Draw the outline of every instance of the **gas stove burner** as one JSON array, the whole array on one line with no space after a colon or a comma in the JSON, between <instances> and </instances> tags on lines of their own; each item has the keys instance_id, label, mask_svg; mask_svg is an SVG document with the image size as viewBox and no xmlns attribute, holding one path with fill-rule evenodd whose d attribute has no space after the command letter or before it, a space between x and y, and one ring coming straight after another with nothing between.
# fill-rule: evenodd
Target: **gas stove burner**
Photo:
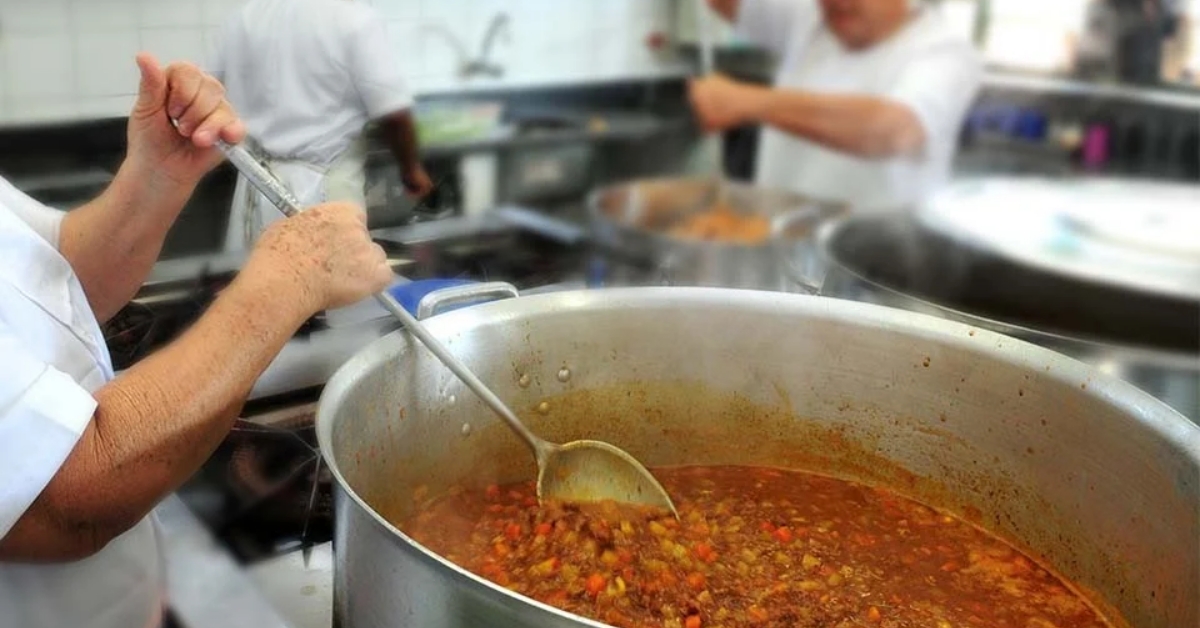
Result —
<instances>
[{"instance_id":1,"label":"gas stove burner","mask_svg":"<svg viewBox=\"0 0 1200 628\"><path fill-rule=\"evenodd\" d=\"M299 542L308 521L310 539L317 543L331 540L333 511L332 476L325 465L318 465L319 453L316 444L313 413L304 413L271 425L265 425L243 421L233 430L223 447L227 452L223 484L227 488L228 507L218 526L218 535L246 560L251 561L284 551ZM317 499L309 507L315 482Z\"/></svg>"}]
</instances>

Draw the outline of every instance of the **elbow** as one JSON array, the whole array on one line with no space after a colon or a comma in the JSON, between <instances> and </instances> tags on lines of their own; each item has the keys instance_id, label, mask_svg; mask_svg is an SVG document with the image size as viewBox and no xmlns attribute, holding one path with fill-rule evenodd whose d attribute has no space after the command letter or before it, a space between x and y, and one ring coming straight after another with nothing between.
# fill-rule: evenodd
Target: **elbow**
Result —
<instances>
[{"instance_id":1,"label":"elbow","mask_svg":"<svg viewBox=\"0 0 1200 628\"><path fill-rule=\"evenodd\" d=\"M83 560L101 552L113 541L137 525L145 514L107 488L113 486L112 474L102 471L103 467L95 463L96 439L95 429L89 429L68 459L10 531L0 542L0 560L55 563Z\"/></svg>"},{"instance_id":2,"label":"elbow","mask_svg":"<svg viewBox=\"0 0 1200 628\"><path fill-rule=\"evenodd\" d=\"M860 157L879 160L901 157L917 157L923 152L925 144L925 133L919 120L910 112L897 107L884 107L870 115L863 125L864 135L858 151Z\"/></svg>"},{"instance_id":3,"label":"elbow","mask_svg":"<svg viewBox=\"0 0 1200 628\"><path fill-rule=\"evenodd\" d=\"M91 557L101 552L114 540L132 528L137 522L118 517L98 517L53 503L54 499L43 494L0 542L0 561L47 564L77 562Z\"/></svg>"}]
</instances>

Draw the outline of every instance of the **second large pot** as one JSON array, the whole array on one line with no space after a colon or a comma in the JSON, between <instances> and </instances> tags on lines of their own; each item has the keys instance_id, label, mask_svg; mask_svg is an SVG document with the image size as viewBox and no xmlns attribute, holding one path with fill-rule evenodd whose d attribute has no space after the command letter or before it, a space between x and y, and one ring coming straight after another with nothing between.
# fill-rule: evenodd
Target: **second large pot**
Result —
<instances>
[{"instance_id":1,"label":"second large pot","mask_svg":"<svg viewBox=\"0 0 1200 628\"><path fill-rule=\"evenodd\" d=\"M977 328L887 308L817 297L725 290L655 288L563 293L506 300L431 318L428 327L546 437L559 442L587 436L612 441L652 465L732 463L809 469L882 485L959 513L1039 555L1140 628L1175 628L1200 625L1194 593L1200 589L1200 429L1148 395L1061 355ZM328 384L320 402L317 427L321 450L337 480L335 618L341 628L575 627L599 625L542 605L472 575L416 544L393 524L413 508L414 498L461 483L481 484L532 478L535 469L524 445L417 342L399 331L379 340L346 364Z\"/></svg>"},{"instance_id":2,"label":"second large pot","mask_svg":"<svg viewBox=\"0 0 1200 628\"><path fill-rule=\"evenodd\" d=\"M1087 283L1000 258L932 232L906 215L850 217L827 223L819 230L817 247L819 254L807 275L794 277L810 291L829 296L895 307L971 324L1053 349L1127 381L1157 397L1195 421L1200 420L1200 302L1121 290L1104 283Z\"/></svg>"},{"instance_id":3,"label":"second large pot","mask_svg":"<svg viewBox=\"0 0 1200 628\"><path fill-rule=\"evenodd\" d=\"M604 279L615 285L655 285L738 288L793 292L804 291L802 286L789 280L787 266L816 255L814 226L843 212L844 208L831 204L818 203L790 192L725 181L721 192L716 181L702 178L664 178L635 181L598 189L589 197L589 217L594 238L608 247L652 262L654 269L650 272L629 267L614 267ZM734 211L769 218L774 228L771 238L757 245L687 239L670 234L672 227L699 213L709 211L720 199Z\"/></svg>"}]
</instances>

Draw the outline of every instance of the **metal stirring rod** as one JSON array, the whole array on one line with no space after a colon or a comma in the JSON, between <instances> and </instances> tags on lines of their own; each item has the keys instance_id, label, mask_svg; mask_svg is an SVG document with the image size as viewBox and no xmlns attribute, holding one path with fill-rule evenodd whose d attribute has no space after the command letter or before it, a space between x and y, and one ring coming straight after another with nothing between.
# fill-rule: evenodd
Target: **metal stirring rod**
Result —
<instances>
[{"instance_id":1,"label":"metal stirring rod","mask_svg":"<svg viewBox=\"0 0 1200 628\"><path fill-rule=\"evenodd\" d=\"M387 291L374 295L376 299L387 311L400 320L409 333L415 336L450 370L459 378L493 410L508 422L512 427L520 432L528 433L527 429L504 402L500 399L439 341L435 338L402 306ZM286 216L293 217L302 211L299 201L281 182L241 146L228 144L222 141L217 145L236 168Z\"/></svg>"}]
</instances>

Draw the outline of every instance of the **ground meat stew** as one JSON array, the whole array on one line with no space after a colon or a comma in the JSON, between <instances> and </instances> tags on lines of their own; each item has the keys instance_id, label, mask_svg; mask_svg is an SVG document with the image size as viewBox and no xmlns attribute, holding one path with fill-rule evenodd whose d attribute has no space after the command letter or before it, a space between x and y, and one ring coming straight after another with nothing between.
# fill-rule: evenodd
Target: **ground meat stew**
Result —
<instances>
[{"instance_id":1,"label":"ground meat stew","mask_svg":"<svg viewBox=\"0 0 1200 628\"><path fill-rule=\"evenodd\" d=\"M532 484L456 491L432 501L400 526L417 541L459 565L512 590L560 608L619 627L702 628L763 626L797 628L1108 628L1108 624L1083 599L1061 581L1000 540L963 521L883 490L816 475L771 469L738 467L688 467L654 472L676 501L681 520L610 504L583 507L560 504L537 505Z\"/></svg>"}]
</instances>

